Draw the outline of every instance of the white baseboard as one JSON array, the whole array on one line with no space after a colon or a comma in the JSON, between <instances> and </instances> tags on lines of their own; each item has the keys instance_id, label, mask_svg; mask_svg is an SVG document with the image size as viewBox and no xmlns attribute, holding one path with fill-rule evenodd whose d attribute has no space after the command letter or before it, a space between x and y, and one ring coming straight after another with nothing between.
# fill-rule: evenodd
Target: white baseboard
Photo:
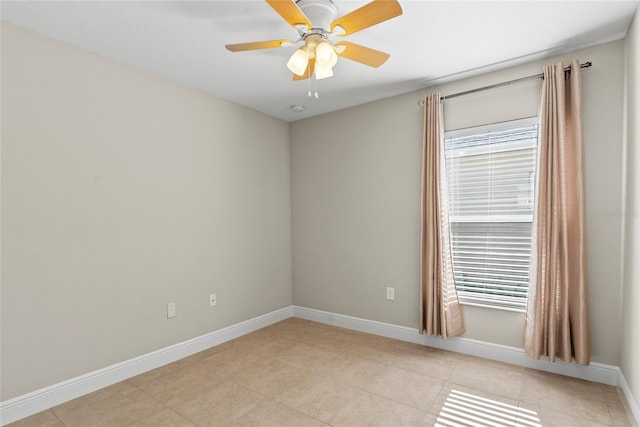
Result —
<instances>
[{"instance_id":1,"label":"white baseboard","mask_svg":"<svg viewBox=\"0 0 640 427\"><path fill-rule=\"evenodd\" d=\"M499 361L511 364L540 370L611 385L618 385L619 368L615 366L593 362L588 366L582 366L570 363L560 362L553 362L533 359L527 356L523 349L466 338L457 337L444 339L419 334L418 329L395 325L349 316L296 306L293 306L293 315L296 317L364 332L437 348Z\"/></svg>"},{"instance_id":2,"label":"white baseboard","mask_svg":"<svg viewBox=\"0 0 640 427\"><path fill-rule=\"evenodd\" d=\"M618 386L622 389L627 401L632 414L636 421L636 425L640 425L640 407L635 399L621 370L619 370Z\"/></svg>"},{"instance_id":3,"label":"white baseboard","mask_svg":"<svg viewBox=\"0 0 640 427\"><path fill-rule=\"evenodd\" d=\"M288 306L197 337L91 372L29 393L0 403L0 425L5 425L89 393L183 358L293 316L292 306Z\"/></svg>"},{"instance_id":4,"label":"white baseboard","mask_svg":"<svg viewBox=\"0 0 640 427\"><path fill-rule=\"evenodd\" d=\"M621 387L636 421L640 424L640 409L630 390L622 373L618 367L599 363L592 363L588 366L582 366L561 362L551 362L529 358L522 349L465 338L441 339L419 334L417 329L297 306L288 306L177 344L70 379L0 403L0 425L5 425L89 393L183 358L254 331L290 317L295 317L437 348L490 359L521 366Z\"/></svg>"}]
</instances>

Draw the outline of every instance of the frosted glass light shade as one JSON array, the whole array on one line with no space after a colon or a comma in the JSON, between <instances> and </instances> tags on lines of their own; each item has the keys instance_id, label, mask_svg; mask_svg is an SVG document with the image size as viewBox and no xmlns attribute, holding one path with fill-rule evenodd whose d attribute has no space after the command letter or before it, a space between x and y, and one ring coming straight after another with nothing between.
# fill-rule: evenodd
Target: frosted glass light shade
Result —
<instances>
[{"instance_id":1,"label":"frosted glass light shade","mask_svg":"<svg viewBox=\"0 0 640 427\"><path fill-rule=\"evenodd\" d=\"M318 43L315 53L316 55L316 61L318 65L324 68L332 68L337 62L337 55L333 47L328 43L323 41L323 42Z\"/></svg>"},{"instance_id":2,"label":"frosted glass light shade","mask_svg":"<svg viewBox=\"0 0 640 427\"><path fill-rule=\"evenodd\" d=\"M333 76L332 68L328 67L324 67L320 66L317 62L314 70L315 74L317 80L328 78Z\"/></svg>"},{"instance_id":3,"label":"frosted glass light shade","mask_svg":"<svg viewBox=\"0 0 640 427\"><path fill-rule=\"evenodd\" d=\"M287 64L288 69L296 75L303 76L308 64L309 58L309 52L303 48L298 48L293 54L290 58Z\"/></svg>"}]
</instances>

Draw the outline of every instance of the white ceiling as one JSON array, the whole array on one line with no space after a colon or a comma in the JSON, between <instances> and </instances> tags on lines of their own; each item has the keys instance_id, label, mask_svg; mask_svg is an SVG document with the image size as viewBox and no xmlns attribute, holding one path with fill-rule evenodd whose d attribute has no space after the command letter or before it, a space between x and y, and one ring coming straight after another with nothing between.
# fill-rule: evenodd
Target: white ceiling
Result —
<instances>
[{"instance_id":1,"label":"white ceiling","mask_svg":"<svg viewBox=\"0 0 640 427\"><path fill-rule=\"evenodd\" d=\"M173 80L202 91L288 121L312 116L419 89L439 83L619 39L625 35L639 1L416 1L400 0L403 15L352 35L347 40L390 53L390 59L379 68L375 69L341 58L334 69L334 78L317 81L318 99L307 97L308 81L293 81L285 63L296 47L234 53L226 51L224 44L279 39L297 39L297 33L263 0L207 1L2 1L0 6L2 19L45 35L97 53L106 57ZM335 0L341 16L363 5L368 1ZM305 112L295 113L289 108L293 105L305 105Z\"/></svg>"}]
</instances>

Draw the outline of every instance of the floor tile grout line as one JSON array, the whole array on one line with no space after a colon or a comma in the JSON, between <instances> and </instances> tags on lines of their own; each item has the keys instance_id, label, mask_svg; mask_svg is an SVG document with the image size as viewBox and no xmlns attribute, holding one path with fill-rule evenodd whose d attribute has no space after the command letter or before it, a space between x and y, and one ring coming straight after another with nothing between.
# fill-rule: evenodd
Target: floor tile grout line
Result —
<instances>
[{"instance_id":1,"label":"floor tile grout line","mask_svg":"<svg viewBox=\"0 0 640 427\"><path fill-rule=\"evenodd\" d=\"M170 406L161 401L152 394L148 392L148 391L137 385L136 384L130 383L131 385L156 402L163 406L164 408L169 410L190 423L196 426L199 425L194 421L187 418L187 417L180 413ZM164 375L167 375L171 373L168 373Z\"/></svg>"},{"instance_id":2,"label":"floor tile grout line","mask_svg":"<svg viewBox=\"0 0 640 427\"><path fill-rule=\"evenodd\" d=\"M608 401L606 401L606 405L609 416L609 426L613 426L613 419L611 410L611 406Z\"/></svg>"},{"instance_id":3,"label":"floor tile grout line","mask_svg":"<svg viewBox=\"0 0 640 427\"><path fill-rule=\"evenodd\" d=\"M282 402L275 400L275 397L268 399L273 402L284 405L285 406L295 411L300 414L311 418L319 422L325 424L329 424L309 414L303 412L296 408L289 405L284 402Z\"/></svg>"},{"instance_id":4,"label":"floor tile grout line","mask_svg":"<svg viewBox=\"0 0 640 427\"><path fill-rule=\"evenodd\" d=\"M411 370L393 366L391 362L387 364L356 355L351 355L352 357L356 357L360 359L380 365L383 367L394 367L396 368L412 374L423 375L432 379L443 382L440 387L438 393L442 390L444 383L450 382L450 378L453 372L458 365L464 361L460 358L456 358L456 366L453 367L445 379L433 377ZM421 408L396 399L390 398L373 391L342 381L338 380L341 383L360 390L386 400L406 406L410 408L416 409L422 412L424 417L428 412L428 408L437 397L437 393L433 401L425 408ZM493 394L497 397L504 397L493 393L492 392L487 394ZM318 347L328 349L320 344ZM325 378L332 379L331 377L324 376ZM335 349L332 348L328 348L330 351Z\"/></svg>"},{"instance_id":5,"label":"floor tile grout line","mask_svg":"<svg viewBox=\"0 0 640 427\"><path fill-rule=\"evenodd\" d=\"M336 381L340 383L360 390L367 393L371 394L375 396L389 401L395 403L400 404L407 407L419 410L423 413L423 418L426 413L426 409L417 407L379 394L374 391L371 391L363 388L334 378L325 373L324 374L313 372L313 373L326 380L331 380ZM390 366L381 363L360 357L351 355L353 357L366 361L377 364L384 368ZM296 368L300 368L294 365L288 365ZM301 412L295 408L291 408L299 412ZM432 378L440 381L442 381L436 378ZM323 422L321 419L317 421Z\"/></svg>"},{"instance_id":6,"label":"floor tile grout line","mask_svg":"<svg viewBox=\"0 0 640 427\"><path fill-rule=\"evenodd\" d=\"M457 365L463 361L456 357L456 366L453 367L451 371L446 378L441 378L433 376L402 367L403 366L394 366L394 362L385 363L358 355L350 354L352 357L356 357L365 360L377 363L386 367L394 367L413 374L423 375L432 379L448 381L451 376L451 374ZM333 348L329 348L318 345L320 347L331 350L335 350ZM396 340L389 338L386 339L397 341Z\"/></svg>"},{"instance_id":7,"label":"floor tile grout line","mask_svg":"<svg viewBox=\"0 0 640 427\"><path fill-rule=\"evenodd\" d=\"M53 410L53 408L52 408L49 410L58 421L65 427L68 425L61 419L58 416Z\"/></svg>"},{"instance_id":8,"label":"floor tile grout line","mask_svg":"<svg viewBox=\"0 0 640 427\"><path fill-rule=\"evenodd\" d=\"M325 375L323 378L333 381L335 381L340 383L357 389L362 391L384 399L396 403L425 412L426 409L419 408L397 400L379 394L374 391L371 391L356 385L350 384L344 381ZM441 387L442 389L442 384Z\"/></svg>"}]
</instances>

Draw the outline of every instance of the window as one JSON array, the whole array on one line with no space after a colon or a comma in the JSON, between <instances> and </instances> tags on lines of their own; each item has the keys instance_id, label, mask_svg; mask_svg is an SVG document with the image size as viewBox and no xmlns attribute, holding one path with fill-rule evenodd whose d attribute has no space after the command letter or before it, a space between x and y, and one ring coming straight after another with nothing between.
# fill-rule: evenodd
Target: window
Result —
<instances>
[{"instance_id":1,"label":"window","mask_svg":"<svg viewBox=\"0 0 640 427\"><path fill-rule=\"evenodd\" d=\"M537 140L537 118L447 132L445 136L445 152L448 187L454 273L457 290L462 303L520 310L526 309L531 251Z\"/></svg>"}]
</instances>

